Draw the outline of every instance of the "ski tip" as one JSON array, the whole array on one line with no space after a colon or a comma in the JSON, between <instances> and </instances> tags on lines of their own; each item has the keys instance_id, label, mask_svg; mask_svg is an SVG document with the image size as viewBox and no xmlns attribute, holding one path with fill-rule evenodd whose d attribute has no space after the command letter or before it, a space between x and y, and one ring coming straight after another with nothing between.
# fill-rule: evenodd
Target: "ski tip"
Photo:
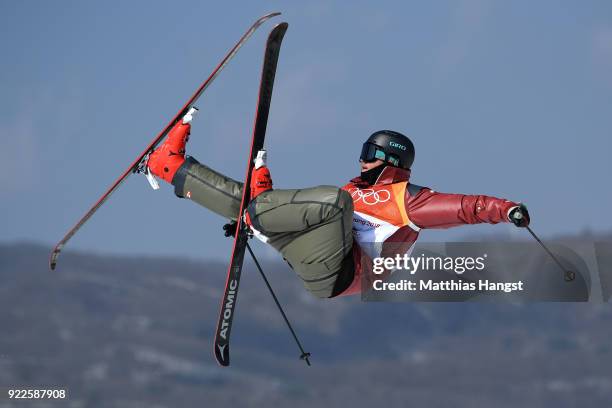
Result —
<instances>
[{"instance_id":1,"label":"ski tip","mask_svg":"<svg viewBox=\"0 0 612 408\"><path fill-rule=\"evenodd\" d=\"M289 24L286 22L281 22L276 25L273 30L283 31L283 32L287 30Z\"/></svg>"},{"instance_id":2,"label":"ski tip","mask_svg":"<svg viewBox=\"0 0 612 408\"><path fill-rule=\"evenodd\" d=\"M57 261L57 259L60 253L62 248L60 246L56 246L58 247L55 247L51 254L49 261L49 267L52 271L56 269Z\"/></svg>"},{"instance_id":3,"label":"ski tip","mask_svg":"<svg viewBox=\"0 0 612 408\"><path fill-rule=\"evenodd\" d=\"M269 19L275 17L282 14L280 13L282 12L273 12L262 16L255 22L254 27L258 27L259 26Z\"/></svg>"},{"instance_id":4,"label":"ski tip","mask_svg":"<svg viewBox=\"0 0 612 408\"><path fill-rule=\"evenodd\" d=\"M49 267L51 271L55 270L57 262L56 263L56 258L55 253L54 253L51 258L49 262Z\"/></svg>"},{"instance_id":5,"label":"ski tip","mask_svg":"<svg viewBox=\"0 0 612 408\"><path fill-rule=\"evenodd\" d=\"M271 31L269 35L268 40L269 42L274 41L275 41L280 43L284 37L289 25L287 22L283 22L276 24Z\"/></svg>"}]
</instances>

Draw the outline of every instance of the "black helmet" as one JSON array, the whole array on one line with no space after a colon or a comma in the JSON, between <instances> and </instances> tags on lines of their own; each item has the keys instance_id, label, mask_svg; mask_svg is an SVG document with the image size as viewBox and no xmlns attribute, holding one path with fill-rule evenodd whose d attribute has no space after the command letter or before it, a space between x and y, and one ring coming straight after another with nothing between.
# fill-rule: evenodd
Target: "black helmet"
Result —
<instances>
[{"instance_id":1,"label":"black helmet","mask_svg":"<svg viewBox=\"0 0 612 408\"><path fill-rule=\"evenodd\" d=\"M413 163L415 155L415 149L413 144L409 138L398 132L387 130L381 130L372 134L363 145L360 159L366 162L371 162L379 159L394 166L406 169L410 169Z\"/></svg>"}]
</instances>

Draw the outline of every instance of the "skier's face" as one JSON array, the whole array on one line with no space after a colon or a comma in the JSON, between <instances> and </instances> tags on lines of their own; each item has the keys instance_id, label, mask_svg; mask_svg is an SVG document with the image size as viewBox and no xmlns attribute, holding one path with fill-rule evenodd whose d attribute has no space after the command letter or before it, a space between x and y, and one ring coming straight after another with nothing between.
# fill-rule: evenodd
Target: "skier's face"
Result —
<instances>
[{"instance_id":1,"label":"skier's face","mask_svg":"<svg viewBox=\"0 0 612 408\"><path fill-rule=\"evenodd\" d=\"M375 160L375 161L367 163L362 160L360 160L361 173L362 172L364 172L379 166L384 163L382 160L379 159Z\"/></svg>"}]
</instances>

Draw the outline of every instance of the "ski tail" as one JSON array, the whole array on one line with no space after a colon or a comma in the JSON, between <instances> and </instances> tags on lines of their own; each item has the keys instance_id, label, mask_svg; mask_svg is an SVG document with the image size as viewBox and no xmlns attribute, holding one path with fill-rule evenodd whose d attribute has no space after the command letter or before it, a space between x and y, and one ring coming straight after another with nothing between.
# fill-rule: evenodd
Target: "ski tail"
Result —
<instances>
[{"instance_id":1,"label":"ski tail","mask_svg":"<svg viewBox=\"0 0 612 408\"><path fill-rule=\"evenodd\" d=\"M142 162L155 148L160 143L170 130L189 110L193 106L203 93L236 54L243 45L264 22L273 17L280 15L281 13L275 12L260 17L243 35L220 62L210 75L200 86L183 107L168 124L136 159L120 176L89 210L65 235L56 245L53 250L50 257L49 264L51 270L55 269L57 264L57 260L64 246L107 200L112 195L131 173L137 172Z\"/></svg>"},{"instance_id":2,"label":"ski tail","mask_svg":"<svg viewBox=\"0 0 612 408\"><path fill-rule=\"evenodd\" d=\"M250 201L250 180L253 161L257 152L263 148L277 64L283 38L288 27L287 23L283 22L274 27L267 40L262 71L257 109L254 122L254 127L240 209L237 219L237 225L230 263L227 275L224 295L221 303L214 343L214 354L217 361L221 366L228 366L230 362L229 348L231 331L244 257L249 236L249 230L242 220L242 216L246 207Z\"/></svg>"}]
</instances>

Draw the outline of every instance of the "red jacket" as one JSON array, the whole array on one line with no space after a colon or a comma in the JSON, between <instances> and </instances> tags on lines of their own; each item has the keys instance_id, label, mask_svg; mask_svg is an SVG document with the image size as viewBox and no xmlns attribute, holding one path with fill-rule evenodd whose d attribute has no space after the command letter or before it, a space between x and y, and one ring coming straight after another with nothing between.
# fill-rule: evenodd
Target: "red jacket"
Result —
<instances>
[{"instance_id":1,"label":"red jacket","mask_svg":"<svg viewBox=\"0 0 612 408\"><path fill-rule=\"evenodd\" d=\"M439 193L429 188L409 184L410 171L389 166L384 169L374 185L367 185L358 177L351 180L343 189L351 193L354 202L353 233L354 239L353 250L355 266L355 275L352 283L340 296L353 294L361 292L361 265L362 257L391 256L398 254L402 255L410 250L416 241L421 229L447 228L467 224L508 222L508 212L519 204L504 199L481 195L470 195ZM364 244L373 242L379 243L379 245Z\"/></svg>"}]
</instances>

